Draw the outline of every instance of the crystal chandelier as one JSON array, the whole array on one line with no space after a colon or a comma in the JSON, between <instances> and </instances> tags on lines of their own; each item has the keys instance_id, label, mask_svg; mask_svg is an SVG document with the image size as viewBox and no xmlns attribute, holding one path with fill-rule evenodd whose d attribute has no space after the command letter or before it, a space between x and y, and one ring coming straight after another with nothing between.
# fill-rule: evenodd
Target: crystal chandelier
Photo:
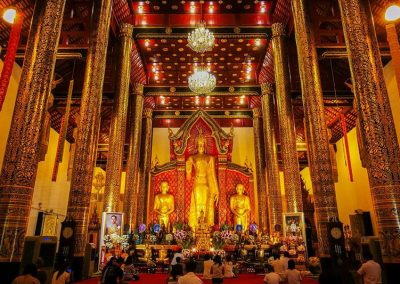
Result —
<instances>
[{"instance_id":1,"label":"crystal chandelier","mask_svg":"<svg viewBox=\"0 0 400 284\"><path fill-rule=\"evenodd\" d=\"M206 94L212 92L216 85L216 80L215 76L207 71L204 67L201 67L197 70L189 77L188 82L190 90L199 95Z\"/></svg>"},{"instance_id":2,"label":"crystal chandelier","mask_svg":"<svg viewBox=\"0 0 400 284\"><path fill-rule=\"evenodd\" d=\"M188 35L188 46L194 51L198 53L203 53L207 51L211 51L214 45L215 39L213 33L206 29L204 23L201 23L198 28L197 28Z\"/></svg>"}]
</instances>

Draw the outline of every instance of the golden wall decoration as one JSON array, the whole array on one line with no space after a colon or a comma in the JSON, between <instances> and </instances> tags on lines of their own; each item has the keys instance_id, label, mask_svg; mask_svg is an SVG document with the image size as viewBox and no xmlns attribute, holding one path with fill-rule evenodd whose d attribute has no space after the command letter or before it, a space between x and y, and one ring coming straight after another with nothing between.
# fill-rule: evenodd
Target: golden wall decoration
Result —
<instances>
[{"instance_id":1,"label":"golden wall decoration","mask_svg":"<svg viewBox=\"0 0 400 284\"><path fill-rule=\"evenodd\" d=\"M67 212L67 216L73 218L76 223L74 257L83 257L88 233L90 197L91 193L98 138L100 123L100 116L103 86L106 62L107 49L112 6L112 0L100 0L94 2L94 12L95 18L93 22L93 29L91 32L91 38L86 61L86 66L83 84L80 113L80 125L78 131L71 183L71 187Z\"/></svg>"},{"instance_id":2,"label":"golden wall decoration","mask_svg":"<svg viewBox=\"0 0 400 284\"><path fill-rule=\"evenodd\" d=\"M371 11L368 1L352 0L339 0L341 14L353 83L355 98L355 108L358 114L358 122L361 139L367 156L364 160L367 169L372 196L373 204L377 220L378 232L381 239L384 254L400 256L400 247L398 243L398 233L400 229L400 217L399 213L400 203L400 152L386 86L384 80L383 69Z\"/></svg>"},{"instance_id":3,"label":"golden wall decoration","mask_svg":"<svg viewBox=\"0 0 400 284\"><path fill-rule=\"evenodd\" d=\"M274 118L274 108L273 87L270 83L261 84L262 95L261 100L262 98L263 125L265 154L267 188L267 197L270 233L275 232L278 228L282 226L282 200L280 184L278 160L276 146Z\"/></svg>"},{"instance_id":4,"label":"golden wall decoration","mask_svg":"<svg viewBox=\"0 0 400 284\"><path fill-rule=\"evenodd\" d=\"M319 243L319 252L320 256L329 255L329 248L327 228L327 224L331 218L338 216L334 183L333 179L326 122L324 112L323 96L319 71L318 60L312 26L306 0L292 0L292 7L300 74L302 86L303 105L305 110L306 131L308 143L308 149L310 160L311 175L315 200L315 211L317 231Z\"/></svg>"},{"instance_id":5,"label":"golden wall decoration","mask_svg":"<svg viewBox=\"0 0 400 284\"><path fill-rule=\"evenodd\" d=\"M0 179L0 233L1 237L0 248L0 262L17 262L21 261L24 239L26 233L40 155L41 138L47 110L47 104L51 88L51 84L53 77L57 51L66 0L38 0L33 13L30 32L26 48L24 62L8 139Z\"/></svg>"},{"instance_id":6,"label":"golden wall decoration","mask_svg":"<svg viewBox=\"0 0 400 284\"><path fill-rule=\"evenodd\" d=\"M115 91L113 113L111 119L111 123L109 137L109 147L107 159L106 180L104 194L104 207L103 211L110 212L121 210L123 208L118 208L119 203L121 176L124 156L125 134L129 97L129 88L131 69L131 62L132 40L133 26L124 22L120 27L119 36L119 53L117 65L116 87Z\"/></svg>"},{"instance_id":7,"label":"golden wall decoration","mask_svg":"<svg viewBox=\"0 0 400 284\"><path fill-rule=\"evenodd\" d=\"M288 52L285 33L285 27L283 23L274 23L272 26L272 44L274 60L274 68L276 92L276 102L280 134L281 152L283 168L285 191L288 212L299 212L303 211L299 165L296 145L296 134L290 88L290 76L288 60Z\"/></svg>"}]
</instances>

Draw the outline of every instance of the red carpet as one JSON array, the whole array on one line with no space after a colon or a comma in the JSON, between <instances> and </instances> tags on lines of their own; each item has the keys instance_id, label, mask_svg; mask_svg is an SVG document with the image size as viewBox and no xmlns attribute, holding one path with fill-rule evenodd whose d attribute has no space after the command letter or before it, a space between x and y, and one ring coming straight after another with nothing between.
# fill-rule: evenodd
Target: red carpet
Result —
<instances>
[{"instance_id":1,"label":"red carpet","mask_svg":"<svg viewBox=\"0 0 400 284\"><path fill-rule=\"evenodd\" d=\"M247 274L241 274L239 278L228 279L224 279L224 284L263 284L263 275ZM140 280L130 282L133 284L166 284L167 274L140 274ZM99 278L93 278L83 281L76 283L85 284L99 284ZM318 284L318 282L314 280L310 279L304 279L301 284ZM204 284L211 284L211 280L204 280Z\"/></svg>"}]
</instances>

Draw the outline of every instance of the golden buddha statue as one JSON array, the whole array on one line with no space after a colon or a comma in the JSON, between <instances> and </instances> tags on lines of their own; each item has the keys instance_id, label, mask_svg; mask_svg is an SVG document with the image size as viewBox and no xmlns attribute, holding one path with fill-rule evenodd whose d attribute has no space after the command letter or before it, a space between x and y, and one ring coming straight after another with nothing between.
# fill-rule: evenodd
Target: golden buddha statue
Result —
<instances>
[{"instance_id":1,"label":"golden buddha statue","mask_svg":"<svg viewBox=\"0 0 400 284\"><path fill-rule=\"evenodd\" d=\"M190 156L186 162L186 176L187 180L191 180L193 167L195 170L195 175L191 197L189 220L189 225L196 231L201 211L205 212L205 221L208 226L214 226L214 202L218 203L218 185L215 172L215 164L214 157L205 153L205 147L206 139L201 132L196 139L197 154Z\"/></svg>"},{"instance_id":2,"label":"golden buddha statue","mask_svg":"<svg viewBox=\"0 0 400 284\"><path fill-rule=\"evenodd\" d=\"M236 225L242 225L243 232L244 230L245 232L248 228L248 215L250 211L251 206L249 197L243 194L244 192L244 188L243 184L238 183L240 184L237 184L236 189L237 194L231 196L230 199L230 209L234 215L234 225L236 229Z\"/></svg>"},{"instance_id":3,"label":"golden buddha statue","mask_svg":"<svg viewBox=\"0 0 400 284\"><path fill-rule=\"evenodd\" d=\"M158 221L161 226L165 225L165 228L169 228L169 224L170 222L169 217L171 213L175 210L174 197L173 195L168 193L169 187L168 182L164 181L162 181L160 186L161 188L161 192L155 196L154 205L154 210L157 214Z\"/></svg>"}]
</instances>

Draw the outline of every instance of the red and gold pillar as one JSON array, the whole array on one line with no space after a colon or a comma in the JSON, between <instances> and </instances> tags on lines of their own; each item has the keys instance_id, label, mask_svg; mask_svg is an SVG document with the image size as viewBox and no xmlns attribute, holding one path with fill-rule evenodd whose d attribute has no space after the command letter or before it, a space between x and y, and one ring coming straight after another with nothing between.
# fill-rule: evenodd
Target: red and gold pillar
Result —
<instances>
[{"instance_id":1,"label":"red and gold pillar","mask_svg":"<svg viewBox=\"0 0 400 284\"><path fill-rule=\"evenodd\" d=\"M280 134L281 150L286 198L288 212L299 212L303 211L299 165L298 160L296 144L296 134L290 90L290 77L288 61L288 51L286 43L285 28L284 23L274 23L272 26L272 44L274 59L274 67L276 90L276 97Z\"/></svg>"},{"instance_id":2,"label":"red and gold pillar","mask_svg":"<svg viewBox=\"0 0 400 284\"><path fill-rule=\"evenodd\" d=\"M141 150L139 169L139 175L137 187L138 196L137 199L137 224L146 223L147 213L148 193L148 189L150 178L151 163L152 145L152 138L153 134L152 123L152 114L153 110L147 107L144 112L145 121L143 126L142 137Z\"/></svg>"},{"instance_id":3,"label":"red and gold pillar","mask_svg":"<svg viewBox=\"0 0 400 284\"><path fill-rule=\"evenodd\" d=\"M312 162L310 163L311 175L315 199L315 212L320 255L329 255L329 248L327 226L330 218L338 216L334 183L331 162L327 129L324 113L323 96L319 71L318 60L310 17L310 14L306 6L307 0L292 0L292 7L296 39L300 75L302 86L303 105L306 110L305 115L309 134L308 147L309 152L312 153Z\"/></svg>"},{"instance_id":4,"label":"red and gold pillar","mask_svg":"<svg viewBox=\"0 0 400 284\"><path fill-rule=\"evenodd\" d=\"M40 158L40 150L42 127L46 116L48 99L51 91L51 84L53 77L57 51L66 0L38 0L33 14L29 38L27 44L23 66L11 125L4 157L0 179L0 262L21 262L23 247L31 206L38 165Z\"/></svg>"},{"instance_id":5,"label":"red and gold pillar","mask_svg":"<svg viewBox=\"0 0 400 284\"><path fill-rule=\"evenodd\" d=\"M126 183L124 197L123 211L125 214L125 223L130 225L130 230L134 230L137 225L137 213L138 195L136 191L137 187L138 179L139 159L140 155L139 156L141 138L142 126L143 102L143 85L139 84L135 86L135 93L130 98L131 111L130 118L129 147L126 174Z\"/></svg>"},{"instance_id":6,"label":"red and gold pillar","mask_svg":"<svg viewBox=\"0 0 400 284\"><path fill-rule=\"evenodd\" d=\"M279 171L276 144L274 118L274 111L273 86L270 84L266 83L261 85L262 97L263 126L264 132L265 162L266 163L267 197L269 224L270 233L275 232L280 227L282 227L282 200L280 184Z\"/></svg>"},{"instance_id":7,"label":"red and gold pillar","mask_svg":"<svg viewBox=\"0 0 400 284\"><path fill-rule=\"evenodd\" d=\"M94 168L96 160L97 145L100 123L100 115L102 98L103 84L105 72L106 60L112 5L112 0L100 0L94 2L95 4L93 16L95 16L87 58L82 92L80 112L80 123L78 131L73 167L69 200L67 212L67 216L73 218L76 223L75 233L74 256L81 259L84 255L88 231L90 198L92 186Z\"/></svg>"},{"instance_id":8,"label":"red and gold pillar","mask_svg":"<svg viewBox=\"0 0 400 284\"><path fill-rule=\"evenodd\" d=\"M351 71L355 97L355 105L360 121L360 131L368 158L367 169L374 208L377 220L378 232L384 244L390 243L397 239L400 228L400 217L399 213L400 203L400 152L387 91L384 79L383 69L370 6L368 1L352 0L339 0L343 26ZM392 246L383 245L385 255L393 255Z\"/></svg>"},{"instance_id":9,"label":"red and gold pillar","mask_svg":"<svg viewBox=\"0 0 400 284\"><path fill-rule=\"evenodd\" d=\"M120 192L120 186L124 154L125 134L129 96L129 87L131 68L132 35L133 31L133 26L124 22L120 27L119 36L119 53L117 65L117 73L113 112L111 119L111 124L109 136L109 147L107 160L106 177L104 195L104 207L103 211L108 212L118 211L123 208L118 208Z\"/></svg>"},{"instance_id":10,"label":"red and gold pillar","mask_svg":"<svg viewBox=\"0 0 400 284\"><path fill-rule=\"evenodd\" d=\"M262 119L261 115L262 113L260 109L256 108L257 109L253 109L253 126L254 134L255 154L256 172L257 190L258 202L259 224L260 228L264 230L268 229L268 214L266 190L265 162L264 157L265 159L263 144L264 146L263 135L263 130ZM247 230L249 228L243 228Z\"/></svg>"}]
</instances>

